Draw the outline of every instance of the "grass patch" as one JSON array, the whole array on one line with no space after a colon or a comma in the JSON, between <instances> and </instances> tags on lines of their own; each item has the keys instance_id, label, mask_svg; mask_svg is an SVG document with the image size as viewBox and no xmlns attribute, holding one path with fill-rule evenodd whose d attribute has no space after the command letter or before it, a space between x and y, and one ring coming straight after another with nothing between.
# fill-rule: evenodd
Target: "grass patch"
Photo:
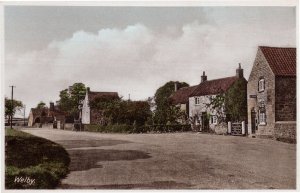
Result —
<instances>
[{"instance_id":1,"label":"grass patch","mask_svg":"<svg viewBox=\"0 0 300 193\"><path fill-rule=\"evenodd\" d=\"M5 131L5 141L6 145L5 150L5 189L53 189L59 184L61 179L67 175L70 161L69 155L64 148L57 144L48 140L28 134L24 132L6 128ZM34 183L28 183L28 179L34 179Z\"/></svg>"}]
</instances>

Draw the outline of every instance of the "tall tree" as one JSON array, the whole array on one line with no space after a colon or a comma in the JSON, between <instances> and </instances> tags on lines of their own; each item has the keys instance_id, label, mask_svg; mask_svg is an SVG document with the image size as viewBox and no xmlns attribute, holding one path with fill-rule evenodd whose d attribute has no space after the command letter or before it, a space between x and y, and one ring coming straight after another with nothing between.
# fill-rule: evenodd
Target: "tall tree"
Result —
<instances>
[{"instance_id":1,"label":"tall tree","mask_svg":"<svg viewBox=\"0 0 300 193\"><path fill-rule=\"evenodd\" d=\"M247 86L246 81L245 79L241 79L237 81L236 81L230 89L226 92L225 99L225 107L228 118L232 121L243 121L247 120Z\"/></svg>"},{"instance_id":2,"label":"tall tree","mask_svg":"<svg viewBox=\"0 0 300 193\"><path fill-rule=\"evenodd\" d=\"M174 81L170 81L163 85L162 87L158 88L155 94L155 102L157 107L155 111L154 120L155 123L160 124L165 124L168 122L174 123L175 122L177 118L176 117L180 116L178 108L172 106L170 103L169 97L175 92L175 82L177 85L177 89L179 89L183 87L188 87L189 85L188 84L184 82Z\"/></svg>"},{"instance_id":3,"label":"tall tree","mask_svg":"<svg viewBox=\"0 0 300 193\"><path fill-rule=\"evenodd\" d=\"M84 84L82 83L75 83L69 88L71 89L65 89L61 91L59 96L60 98L58 102L58 107L59 105L60 109L73 115L76 115L78 112L78 106L80 101L84 99L86 92L86 88Z\"/></svg>"},{"instance_id":4,"label":"tall tree","mask_svg":"<svg viewBox=\"0 0 300 193\"><path fill-rule=\"evenodd\" d=\"M22 107L23 109L23 104L22 102L17 100L13 100L13 103L12 100L5 97L5 117L9 119L9 122L14 115L15 115L16 111L21 110Z\"/></svg>"}]
</instances>

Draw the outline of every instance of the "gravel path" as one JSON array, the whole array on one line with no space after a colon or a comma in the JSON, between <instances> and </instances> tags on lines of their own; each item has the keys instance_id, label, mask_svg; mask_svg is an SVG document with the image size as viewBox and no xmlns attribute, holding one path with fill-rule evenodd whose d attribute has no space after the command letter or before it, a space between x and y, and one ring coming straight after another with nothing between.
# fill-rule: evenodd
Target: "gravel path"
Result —
<instances>
[{"instance_id":1,"label":"gravel path","mask_svg":"<svg viewBox=\"0 0 300 193\"><path fill-rule=\"evenodd\" d=\"M263 139L193 133L149 134L107 134L58 130L52 129L33 128L22 130L34 135L46 138L63 145L71 156L70 173L63 181L59 188L84 189L296 189L296 145L284 143L267 139Z\"/></svg>"}]
</instances>

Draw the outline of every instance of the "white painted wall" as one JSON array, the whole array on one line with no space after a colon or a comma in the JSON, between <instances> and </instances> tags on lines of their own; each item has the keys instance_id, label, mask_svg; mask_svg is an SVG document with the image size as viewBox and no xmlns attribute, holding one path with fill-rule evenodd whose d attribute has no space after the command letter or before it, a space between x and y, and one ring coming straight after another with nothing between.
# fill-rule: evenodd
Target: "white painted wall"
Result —
<instances>
[{"instance_id":1,"label":"white painted wall","mask_svg":"<svg viewBox=\"0 0 300 193\"><path fill-rule=\"evenodd\" d=\"M212 95L207 95L205 96L199 96L200 98L200 104L195 105L195 100L196 96L194 97L189 97L189 116L192 117L195 115L201 115L202 112L208 112L209 114L208 108L207 110L206 104L210 103L210 99L208 98Z\"/></svg>"},{"instance_id":2,"label":"white painted wall","mask_svg":"<svg viewBox=\"0 0 300 193\"><path fill-rule=\"evenodd\" d=\"M90 110L88 97L88 93L86 93L85 100L84 98L82 109L82 123L85 124L90 124Z\"/></svg>"}]
</instances>

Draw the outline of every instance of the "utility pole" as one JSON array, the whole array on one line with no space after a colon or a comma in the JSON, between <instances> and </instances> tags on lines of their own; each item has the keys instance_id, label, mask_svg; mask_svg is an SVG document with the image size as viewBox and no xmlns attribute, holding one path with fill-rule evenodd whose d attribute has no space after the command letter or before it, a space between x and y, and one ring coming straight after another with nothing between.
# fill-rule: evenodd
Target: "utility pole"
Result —
<instances>
[{"instance_id":1,"label":"utility pole","mask_svg":"<svg viewBox=\"0 0 300 193\"><path fill-rule=\"evenodd\" d=\"M24 107L24 128L26 124L25 119L26 106L25 104Z\"/></svg>"},{"instance_id":2,"label":"utility pole","mask_svg":"<svg viewBox=\"0 0 300 193\"><path fill-rule=\"evenodd\" d=\"M12 109L10 123L10 127L12 130L12 126L13 112L14 107L13 98L13 88L17 86L12 86L14 85L10 86L12 88L11 93L11 107Z\"/></svg>"}]
</instances>

